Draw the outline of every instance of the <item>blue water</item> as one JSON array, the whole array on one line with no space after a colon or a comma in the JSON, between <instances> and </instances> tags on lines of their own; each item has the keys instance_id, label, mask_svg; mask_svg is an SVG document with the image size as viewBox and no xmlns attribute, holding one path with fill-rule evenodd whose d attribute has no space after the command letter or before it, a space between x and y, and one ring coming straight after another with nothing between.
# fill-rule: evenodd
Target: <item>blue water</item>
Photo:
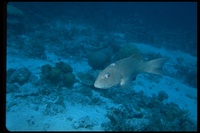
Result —
<instances>
[{"instance_id":1,"label":"blue water","mask_svg":"<svg viewBox=\"0 0 200 133\"><path fill-rule=\"evenodd\" d=\"M13 131L83 131L176 131L197 131L197 36L197 2L9 2L7 6L7 28L6 32L7 36L6 41L7 52L6 101L6 129ZM111 63L123 58L130 56L136 53L135 46L137 46L141 53L141 60L148 61L162 57L170 59L163 67L164 71L162 76L151 74L142 73L138 75L126 89L115 86L109 89L99 89L94 87L93 84L99 73L102 70Z\"/></svg>"}]
</instances>

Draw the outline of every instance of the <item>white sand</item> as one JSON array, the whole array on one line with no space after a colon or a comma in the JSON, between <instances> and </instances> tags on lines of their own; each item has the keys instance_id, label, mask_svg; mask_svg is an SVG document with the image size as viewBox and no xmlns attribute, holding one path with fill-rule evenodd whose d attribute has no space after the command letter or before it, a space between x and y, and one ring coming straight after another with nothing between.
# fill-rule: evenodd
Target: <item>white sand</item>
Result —
<instances>
[{"instance_id":1,"label":"white sand","mask_svg":"<svg viewBox=\"0 0 200 133\"><path fill-rule=\"evenodd\" d=\"M94 106L90 105L82 106L78 104L71 105L69 100L67 101L66 110L66 114L58 114L54 116L45 116L43 113L46 105L40 104L37 111L34 109L36 105L32 104L28 97L22 98L13 99L13 95L9 93L6 98L7 98L7 104L11 103L15 104L9 110L6 115L6 126L8 130L15 131L21 131L25 130L32 131L40 130L45 131L54 131L83 130L101 130L101 124L109 119L105 117L106 111L106 106L110 107L115 106L108 98L100 97L108 104L104 106ZM159 91L164 91L168 94L169 98L164 102L173 102L178 104L181 108L189 110L194 121L197 121L197 89L190 87L175 79L171 77L163 76L161 77L161 81L158 83L149 81L145 74L139 74L134 84L136 86L132 87L138 92L143 89L145 95L151 96L154 94L158 94ZM7 69L12 68L18 68L25 67L29 69L33 74L39 77L40 69L41 66L47 63L53 65L55 64L58 58L53 53L48 53L48 59L47 61L35 59L25 59L14 57L8 53L7 58ZM163 55L169 57L172 61L168 63L175 63L175 58L180 57L184 58L184 63L188 65L193 65L197 61L196 57L183 53L175 51L168 51L164 49L159 49L143 44L138 44L138 46L143 53L158 51ZM82 71L82 72L90 70L92 68L87 64L87 60L81 61L83 62L64 59L61 58L62 61L69 63L72 67L74 73ZM95 123L94 127L90 129L86 128L81 128L77 129L73 127L73 123L81 118L89 115L90 120ZM95 91L95 95L101 97ZM153 89L149 89L150 86Z\"/></svg>"}]
</instances>

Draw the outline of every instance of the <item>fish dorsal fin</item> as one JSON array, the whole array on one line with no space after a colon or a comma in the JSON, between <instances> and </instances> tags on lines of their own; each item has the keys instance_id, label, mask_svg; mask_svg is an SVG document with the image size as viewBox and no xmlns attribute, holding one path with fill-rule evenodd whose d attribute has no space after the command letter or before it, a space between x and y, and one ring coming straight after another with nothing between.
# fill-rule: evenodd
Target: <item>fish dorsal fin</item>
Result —
<instances>
[{"instance_id":1,"label":"fish dorsal fin","mask_svg":"<svg viewBox=\"0 0 200 133\"><path fill-rule=\"evenodd\" d=\"M134 54L130 57L134 59L139 59L140 60L141 59L141 55L138 53Z\"/></svg>"}]
</instances>

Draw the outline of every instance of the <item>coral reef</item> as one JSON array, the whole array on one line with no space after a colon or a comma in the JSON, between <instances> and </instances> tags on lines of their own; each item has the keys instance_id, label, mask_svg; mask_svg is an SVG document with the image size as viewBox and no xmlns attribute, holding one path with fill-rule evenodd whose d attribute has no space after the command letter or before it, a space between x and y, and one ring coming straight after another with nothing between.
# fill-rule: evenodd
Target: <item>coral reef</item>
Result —
<instances>
[{"instance_id":1,"label":"coral reef","mask_svg":"<svg viewBox=\"0 0 200 133\"><path fill-rule=\"evenodd\" d=\"M163 100L168 98L168 96L165 92L161 91L156 97L156 95L152 96L152 98L145 96L142 92L136 93L133 97L133 99L126 99L126 101L122 101L121 106L117 107L113 107L109 109L106 116L109 118L110 122L106 124L106 123L102 124L102 125L106 131L160 131L188 131L191 129L196 129L196 124L191 121L189 111L180 109L178 105L174 103L164 103L162 102ZM144 122L137 126L136 126L138 122L140 119L145 121ZM137 101L137 103L128 104L129 102L130 101Z\"/></svg>"},{"instance_id":2,"label":"coral reef","mask_svg":"<svg viewBox=\"0 0 200 133\"><path fill-rule=\"evenodd\" d=\"M6 75L7 79L7 82L10 83L19 83L17 84L22 85L24 84L28 81L31 74L31 72L26 68L21 68L17 69L11 69L7 70L7 77Z\"/></svg>"},{"instance_id":3,"label":"coral reef","mask_svg":"<svg viewBox=\"0 0 200 133\"><path fill-rule=\"evenodd\" d=\"M41 70L42 75L41 73L41 79L45 79L50 80L51 78L51 73L49 73L53 70L52 69L51 65L47 64L46 65L42 65Z\"/></svg>"},{"instance_id":4,"label":"coral reef","mask_svg":"<svg viewBox=\"0 0 200 133\"><path fill-rule=\"evenodd\" d=\"M49 83L53 85L60 86L64 86L68 88L70 88L74 83L76 79L75 80L75 75L71 72L73 71L70 65L66 63L62 62L57 62L55 66L56 67L53 67L48 64L43 65L41 68L41 74L40 76L41 80L47 83Z\"/></svg>"},{"instance_id":5,"label":"coral reef","mask_svg":"<svg viewBox=\"0 0 200 133\"><path fill-rule=\"evenodd\" d=\"M71 73L72 72L72 68L69 64L62 62L57 62L55 67L59 69L61 69L59 70L65 73Z\"/></svg>"},{"instance_id":6,"label":"coral reef","mask_svg":"<svg viewBox=\"0 0 200 133\"><path fill-rule=\"evenodd\" d=\"M65 75L64 73L63 82L64 86L65 86L69 88L74 84L75 80L75 75L72 73L66 73Z\"/></svg>"},{"instance_id":7,"label":"coral reef","mask_svg":"<svg viewBox=\"0 0 200 133\"><path fill-rule=\"evenodd\" d=\"M27 68L13 69L8 69L7 73L6 94L6 125L10 125L11 129L18 130L43 130L47 131L52 130L66 131L73 130L84 130L91 131L95 130L116 131L186 131L197 129L196 120L196 108L197 66L196 57L187 58L192 55L196 55L196 49L197 39L196 32L190 32L182 30L178 32L173 27L172 31L166 24L160 26L152 26L152 22L146 22L141 19L140 14L135 14L136 8L131 13L124 10L120 13L118 11L120 4L112 11L111 6L104 7L104 4L96 3L96 6L90 5L92 3L86 3L82 6L82 3L73 3L67 3L67 6L62 3L58 4L62 8L57 9L57 4L30 3L28 7L25 3L8 3L7 18L7 64L8 68L19 68L22 64ZM152 75L143 73L138 77L141 80L127 86L128 90L115 87L108 89L98 89L93 87L96 76L97 70L105 68L109 63L133 55L139 55L140 53L136 46L140 48L146 60L156 59L164 55L169 56L171 60L166 66L174 77ZM74 64L70 64L60 61L52 65L46 64L58 60L63 60ZM182 110L179 106L189 110L192 114L191 119L188 110ZM194 25L185 28L188 29L196 29ZM190 86L183 85L175 79L177 79ZM171 100L179 104L167 103ZM175 95L180 96L181 99L174 98ZM189 52L187 56L182 50ZM46 9L51 9L51 13L47 12ZM67 8L68 12L62 12ZM92 12L88 7L93 8ZM148 14L144 19L149 18ZM155 47L154 46L162 47L160 49ZM92 70L87 71L91 66ZM129 4L127 8L132 8ZM41 71L37 68L41 66ZM75 82L77 78L80 82ZM172 70L175 61L176 64ZM81 14L76 11L80 10ZM85 7L82 11L81 7Z\"/></svg>"},{"instance_id":8,"label":"coral reef","mask_svg":"<svg viewBox=\"0 0 200 133\"><path fill-rule=\"evenodd\" d=\"M183 64L179 62L182 62L178 60L176 65L174 65L174 67L177 71L175 77L176 78L181 80L185 83L191 86L191 87L195 87L196 89L197 85L197 69L192 67L192 69L190 66L182 65Z\"/></svg>"},{"instance_id":9,"label":"coral reef","mask_svg":"<svg viewBox=\"0 0 200 133\"><path fill-rule=\"evenodd\" d=\"M91 129L93 127L97 124L96 122L91 120L89 116L84 116L86 117L83 117L74 122L72 125L75 129L83 128L87 128Z\"/></svg>"},{"instance_id":10,"label":"coral reef","mask_svg":"<svg viewBox=\"0 0 200 133\"><path fill-rule=\"evenodd\" d=\"M133 123L134 123L135 120L136 122L135 118L139 119L143 117L142 113L139 113L131 109L124 106L120 106L122 107L115 108L111 108L108 112L106 116L110 119L110 123L108 123L108 124L105 128L105 130L112 131L135 131L136 128L135 127ZM129 122L131 123L128 123Z\"/></svg>"},{"instance_id":11,"label":"coral reef","mask_svg":"<svg viewBox=\"0 0 200 133\"><path fill-rule=\"evenodd\" d=\"M187 110L183 110L178 107L179 106L173 103L168 103L170 104L166 104L162 105L160 108L154 108L151 113L151 116L149 120L149 123L144 126L143 130L146 131L191 131L191 129L196 129L197 127L195 126L198 126L191 121L189 112Z\"/></svg>"}]
</instances>

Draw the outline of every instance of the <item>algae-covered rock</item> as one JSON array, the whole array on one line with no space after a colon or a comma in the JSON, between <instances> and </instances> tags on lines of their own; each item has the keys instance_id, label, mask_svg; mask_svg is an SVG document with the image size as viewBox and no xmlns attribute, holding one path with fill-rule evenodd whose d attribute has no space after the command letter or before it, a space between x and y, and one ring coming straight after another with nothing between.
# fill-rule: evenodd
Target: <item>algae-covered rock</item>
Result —
<instances>
[{"instance_id":1,"label":"algae-covered rock","mask_svg":"<svg viewBox=\"0 0 200 133\"><path fill-rule=\"evenodd\" d=\"M140 51L139 50L134 43L129 43L131 44L124 45L119 51L116 55L115 59L117 60L121 59L126 58L132 55L138 55L139 56L140 55Z\"/></svg>"},{"instance_id":2,"label":"algae-covered rock","mask_svg":"<svg viewBox=\"0 0 200 133\"><path fill-rule=\"evenodd\" d=\"M51 77L51 73L52 69L51 65L47 64L45 66L44 64L41 68L41 77L40 75L41 79L48 79L48 81Z\"/></svg>"},{"instance_id":3,"label":"algae-covered rock","mask_svg":"<svg viewBox=\"0 0 200 133\"><path fill-rule=\"evenodd\" d=\"M23 85L24 84L28 81L31 74L31 72L26 68L20 68L18 69L12 69L7 71L7 82L10 83L15 83L15 82L19 84L19 85Z\"/></svg>"},{"instance_id":4,"label":"algae-covered rock","mask_svg":"<svg viewBox=\"0 0 200 133\"><path fill-rule=\"evenodd\" d=\"M72 75L72 67L68 64L63 62L60 62L56 63L55 67L52 67L48 64L42 66L41 69L42 73L41 71L41 80L45 81L46 82L52 84L50 85L64 86L68 87L68 88L72 86L73 85L75 81L75 77L73 73Z\"/></svg>"},{"instance_id":5,"label":"algae-covered rock","mask_svg":"<svg viewBox=\"0 0 200 133\"><path fill-rule=\"evenodd\" d=\"M166 99L168 99L169 96L168 95L165 91L161 91L159 92L157 98L158 96L158 100L162 101Z\"/></svg>"},{"instance_id":6,"label":"algae-covered rock","mask_svg":"<svg viewBox=\"0 0 200 133\"><path fill-rule=\"evenodd\" d=\"M61 62L56 63L56 68L60 69L62 72L67 73L72 72L72 67L68 64L61 61Z\"/></svg>"},{"instance_id":7,"label":"algae-covered rock","mask_svg":"<svg viewBox=\"0 0 200 133\"><path fill-rule=\"evenodd\" d=\"M64 86L68 87L69 88L74 84L75 80L75 75L71 73L67 73L66 75L65 73L63 80Z\"/></svg>"},{"instance_id":8,"label":"algae-covered rock","mask_svg":"<svg viewBox=\"0 0 200 133\"><path fill-rule=\"evenodd\" d=\"M90 129L98 124L96 121L92 120L91 120L89 116L84 116L86 117L82 117L76 121L74 121L73 125L72 123L73 128L77 129L82 128L86 128Z\"/></svg>"},{"instance_id":9,"label":"algae-covered rock","mask_svg":"<svg viewBox=\"0 0 200 133\"><path fill-rule=\"evenodd\" d=\"M51 71L50 73L51 83L58 84L60 82L62 75L62 71L59 69L54 67Z\"/></svg>"},{"instance_id":10,"label":"algae-covered rock","mask_svg":"<svg viewBox=\"0 0 200 133\"><path fill-rule=\"evenodd\" d=\"M94 52L89 54L88 57L88 64L94 69L103 69L108 62L109 60L108 56L103 52L99 51L98 52Z\"/></svg>"}]
</instances>

